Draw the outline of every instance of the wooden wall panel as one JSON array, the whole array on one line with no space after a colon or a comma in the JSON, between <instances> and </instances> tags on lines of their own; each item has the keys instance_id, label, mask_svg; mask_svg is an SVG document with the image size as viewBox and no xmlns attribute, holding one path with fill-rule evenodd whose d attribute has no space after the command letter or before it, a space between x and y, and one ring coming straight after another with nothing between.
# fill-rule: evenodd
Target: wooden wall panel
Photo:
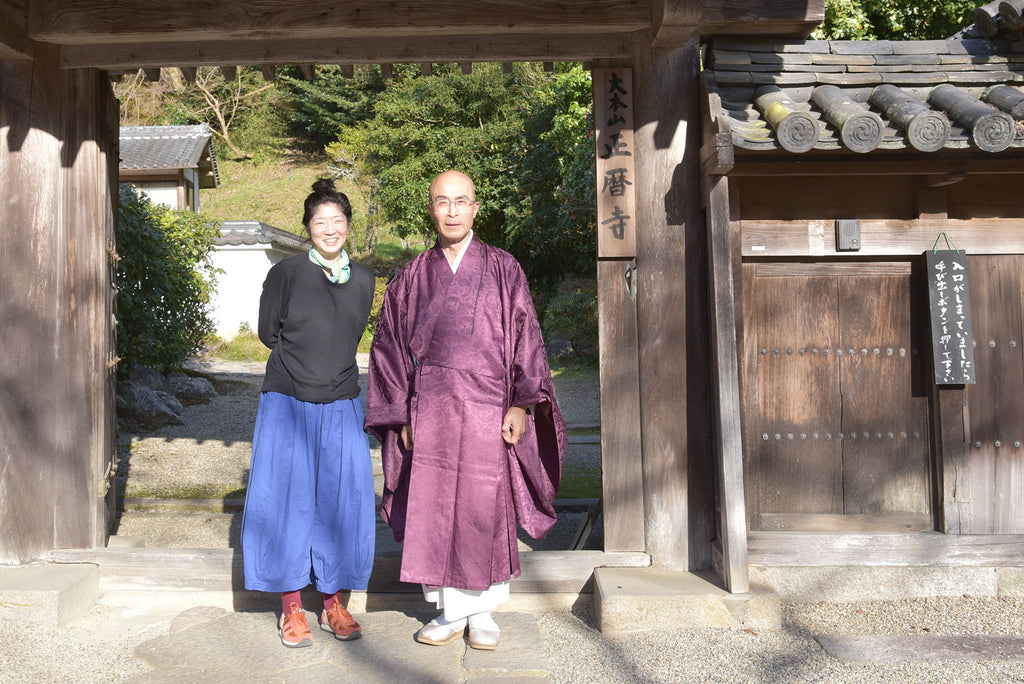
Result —
<instances>
[{"instance_id":1,"label":"wooden wall panel","mask_svg":"<svg viewBox=\"0 0 1024 684\"><path fill-rule=\"evenodd\" d=\"M841 419L840 395L830 389L838 387L839 357L834 353L839 341L839 321L834 277L756 278L756 326L758 403L760 419L755 440L759 453L758 489L761 519L778 514L843 512L842 445L837 434Z\"/></svg>"},{"instance_id":2,"label":"wooden wall panel","mask_svg":"<svg viewBox=\"0 0 1024 684\"><path fill-rule=\"evenodd\" d=\"M949 218L957 219L988 218L1024 218L1024 193L1020 192L1024 181L1019 174L970 174L962 181L944 187L947 194Z\"/></svg>"},{"instance_id":3,"label":"wooden wall panel","mask_svg":"<svg viewBox=\"0 0 1024 684\"><path fill-rule=\"evenodd\" d=\"M4 106L0 128L0 186L7 193L0 205L0 316L0 330L0 397L0 563L17 563L36 558L52 547L55 518L55 481L63 474L60 465L64 457L53 425L62 408L57 379L61 360L57 352L58 335L59 267L64 263L65 249L57 228L61 198L60 140L58 136L61 92L56 50L4 70Z\"/></svg>"},{"instance_id":4,"label":"wooden wall panel","mask_svg":"<svg viewBox=\"0 0 1024 684\"><path fill-rule=\"evenodd\" d=\"M644 551L644 536L643 481L642 476L636 306L633 293L636 277L633 260L599 260L597 264L601 405L602 496L604 551Z\"/></svg>"},{"instance_id":5,"label":"wooden wall panel","mask_svg":"<svg viewBox=\"0 0 1024 684\"><path fill-rule=\"evenodd\" d=\"M841 361L843 453L844 507L845 514L921 514L908 516L903 528L916 528L930 520L929 455L927 394L914 395L914 366L920 364L919 352L911 338L911 279L905 276L839 278L839 307L842 333L841 346L846 352Z\"/></svg>"},{"instance_id":6,"label":"wooden wall panel","mask_svg":"<svg viewBox=\"0 0 1024 684\"><path fill-rule=\"evenodd\" d=\"M103 542L107 503L99 494L98 465L112 458L114 448L113 377L106 371L111 352L110 321L112 291L107 252L113 238L112 177L105 152L96 142L101 114L105 118L107 142L118 135L109 115L116 110L108 80L101 72L60 71L56 49L36 46L36 61L3 68L4 96L0 112L0 185L8 195L0 205L0 328L0 391L0 564L34 560L50 549L61 547L90 547Z\"/></svg>"},{"instance_id":7,"label":"wooden wall panel","mask_svg":"<svg viewBox=\"0 0 1024 684\"><path fill-rule=\"evenodd\" d=\"M1024 390L1024 319L1021 290L1024 285L1024 256L969 257L968 264L973 329L976 342L975 355L977 383L966 387L968 424L967 445L971 519L967 533L1024 533Z\"/></svg>"},{"instance_id":8,"label":"wooden wall panel","mask_svg":"<svg viewBox=\"0 0 1024 684\"><path fill-rule=\"evenodd\" d=\"M917 211L915 195L916 178L906 176L809 176L778 175L772 176L744 177L733 180L740 185L741 216L745 220L823 220L839 218L881 219L910 219L916 217Z\"/></svg>"}]
</instances>

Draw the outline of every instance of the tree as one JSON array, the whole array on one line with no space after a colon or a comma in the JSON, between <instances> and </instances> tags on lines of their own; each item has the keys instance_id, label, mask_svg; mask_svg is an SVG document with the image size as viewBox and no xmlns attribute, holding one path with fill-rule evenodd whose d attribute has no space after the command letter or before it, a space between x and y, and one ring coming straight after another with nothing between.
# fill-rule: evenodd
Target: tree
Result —
<instances>
[{"instance_id":1,"label":"tree","mask_svg":"<svg viewBox=\"0 0 1024 684\"><path fill-rule=\"evenodd\" d=\"M117 288L117 353L121 360L117 371L123 378L134 366L146 366L165 372L179 364L198 348L213 327L208 315L210 295L215 273L210 259L214 237L219 231L215 224L208 223L192 212L170 210L138 195L130 185L122 184L119 190Z\"/></svg>"},{"instance_id":2,"label":"tree","mask_svg":"<svg viewBox=\"0 0 1024 684\"><path fill-rule=\"evenodd\" d=\"M814 39L826 39L871 40L875 39L910 40L939 39L949 37L973 23L973 10L986 2L973 0L942 0L938 2L922 3L915 0L825 0L825 21L811 34Z\"/></svg>"},{"instance_id":3,"label":"tree","mask_svg":"<svg viewBox=\"0 0 1024 684\"><path fill-rule=\"evenodd\" d=\"M385 89L385 82L377 65L355 66L351 79L345 77L339 65L316 65L313 80L307 81L286 70L278 76L282 93L289 105L288 125L291 132L303 144L321 150L336 140L339 130L356 125L372 116L375 99Z\"/></svg>"},{"instance_id":4,"label":"tree","mask_svg":"<svg viewBox=\"0 0 1024 684\"><path fill-rule=\"evenodd\" d=\"M511 216L507 226L508 243L516 245L517 254L532 282L547 290L553 290L557 282L565 279L594 277L596 266L596 198L592 104L592 86L590 74L578 65L563 64L535 93L532 104L534 112L524 124L524 153L519 161L518 175L521 195L528 200L517 215Z\"/></svg>"},{"instance_id":5,"label":"tree","mask_svg":"<svg viewBox=\"0 0 1024 684\"><path fill-rule=\"evenodd\" d=\"M377 98L373 108L374 116L353 127L342 129L336 142L328 147L327 153L335 161L354 155L354 160L378 179L377 207L382 220L389 222L401 237L432 236L433 230L426 207L429 182L438 173L450 168L461 169L474 179L481 207L474 227L487 242L504 246L506 216L517 211L522 199L518 191L517 164L523 145L523 123L530 111L532 89L544 80L537 65L517 64L513 74L504 74L498 64L477 64L471 75L462 74L456 65L442 65L430 76L400 74Z\"/></svg>"}]
</instances>

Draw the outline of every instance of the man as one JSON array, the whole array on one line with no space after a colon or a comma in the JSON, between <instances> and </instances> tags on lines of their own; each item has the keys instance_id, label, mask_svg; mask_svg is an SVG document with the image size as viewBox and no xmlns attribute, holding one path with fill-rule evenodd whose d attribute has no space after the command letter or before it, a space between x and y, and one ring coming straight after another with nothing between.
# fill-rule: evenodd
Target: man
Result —
<instances>
[{"instance_id":1,"label":"man","mask_svg":"<svg viewBox=\"0 0 1024 684\"><path fill-rule=\"evenodd\" d=\"M423 584L425 597L444 612L417 632L418 642L442 646L462 636L468 622L471 648L496 649L500 634L490 610L509 599L509 579L520 574L516 523L535 538L542 538L556 521L552 503L558 488L566 440L565 426L556 402L538 321L521 266L508 252L483 244L471 229L479 208L472 180L464 174L446 170L430 184L430 212L439 236L434 246L406 265L387 287L370 356L366 427L381 440L385 482L381 513L399 542L404 540L400 580Z\"/></svg>"}]
</instances>

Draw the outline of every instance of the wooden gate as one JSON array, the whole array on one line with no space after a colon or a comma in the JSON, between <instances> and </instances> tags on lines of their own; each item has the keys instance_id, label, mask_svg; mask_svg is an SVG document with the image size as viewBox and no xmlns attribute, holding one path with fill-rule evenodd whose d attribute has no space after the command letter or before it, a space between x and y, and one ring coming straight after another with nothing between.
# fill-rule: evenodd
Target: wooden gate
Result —
<instances>
[{"instance_id":1,"label":"wooden gate","mask_svg":"<svg viewBox=\"0 0 1024 684\"><path fill-rule=\"evenodd\" d=\"M963 534L1024 534L1024 314L1024 255L969 256L968 265L973 330L975 343L976 384L965 386L965 456L952 462L947 478L954 486L947 494L953 500L947 508L947 526ZM957 519L950 520L951 512Z\"/></svg>"},{"instance_id":2,"label":"wooden gate","mask_svg":"<svg viewBox=\"0 0 1024 684\"><path fill-rule=\"evenodd\" d=\"M747 418L748 513L751 530L933 530L930 479L928 398L922 378L924 345L919 335L927 324L927 308L919 302L910 263L858 264L762 264L744 265L745 317L745 414Z\"/></svg>"}]
</instances>

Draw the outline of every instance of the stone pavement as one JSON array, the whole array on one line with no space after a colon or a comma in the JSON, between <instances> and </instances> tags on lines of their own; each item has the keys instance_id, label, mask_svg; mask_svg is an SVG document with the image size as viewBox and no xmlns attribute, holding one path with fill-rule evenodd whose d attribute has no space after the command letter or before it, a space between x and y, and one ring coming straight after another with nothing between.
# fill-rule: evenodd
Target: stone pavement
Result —
<instances>
[{"instance_id":1,"label":"stone pavement","mask_svg":"<svg viewBox=\"0 0 1024 684\"><path fill-rule=\"evenodd\" d=\"M470 648L464 639L439 648L415 643L415 632L433 615L388 611L355 614L364 629L364 638L343 643L317 627L317 613L307 610L307 619L313 632L314 646L289 650L282 646L275 630L275 612L227 612L220 608L199 607L184 612L173 621L169 633L138 645L133 654L155 669L129 680L133 684L157 684L208 681L228 683L296 682L342 680L346 682L415 682L432 683L471 682L477 679L512 678L520 682L543 681L550 672L536 620L526 613L497 613L496 620L503 631L502 642L497 651L480 651Z\"/></svg>"}]
</instances>

